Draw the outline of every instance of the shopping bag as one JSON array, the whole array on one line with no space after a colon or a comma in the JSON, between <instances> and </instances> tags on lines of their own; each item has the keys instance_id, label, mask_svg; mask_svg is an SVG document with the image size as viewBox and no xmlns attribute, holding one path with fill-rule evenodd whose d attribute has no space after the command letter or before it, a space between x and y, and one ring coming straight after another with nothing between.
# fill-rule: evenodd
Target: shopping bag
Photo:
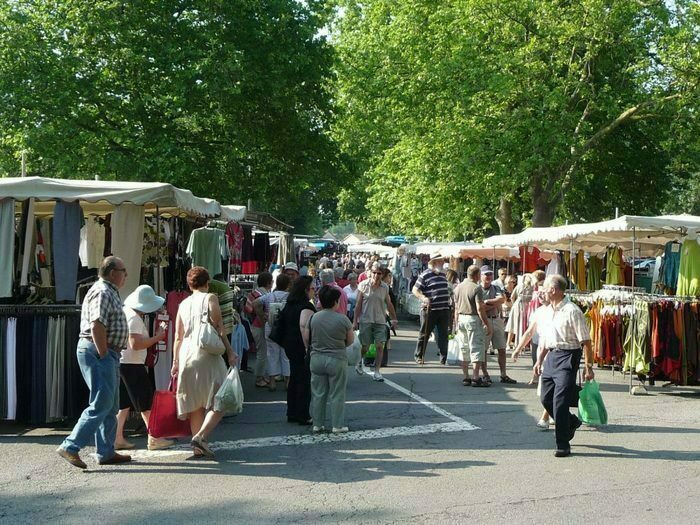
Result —
<instances>
[{"instance_id":1,"label":"shopping bag","mask_svg":"<svg viewBox=\"0 0 700 525\"><path fill-rule=\"evenodd\" d=\"M376 346L373 342L368 348L367 352L364 356L364 358L370 359L374 359L376 356Z\"/></svg>"},{"instance_id":2,"label":"shopping bag","mask_svg":"<svg viewBox=\"0 0 700 525\"><path fill-rule=\"evenodd\" d=\"M168 390L156 391L153 398L149 420L148 429L148 434L155 438L166 438L187 437L191 435L190 425L188 420L180 420L177 416L176 383L172 378Z\"/></svg>"},{"instance_id":3,"label":"shopping bag","mask_svg":"<svg viewBox=\"0 0 700 525\"><path fill-rule=\"evenodd\" d=\"M447 365L458 365L462 361L461 350L460 345L456 337L449 340L448 346L447 359Z\"/></svg>"},{"instance_id":4,"label":"shopping bag","mask_svg":"<svg viewBox=\"0 0 700 525\"><path fill-rule=\"evenodd\" d=\"M354 366L360 361L361 355L361 344L359 340L359 331L355 331L355 336L353 344L345 348L348 362L348 366Z\"/></svg>"},{"instance_id":5,"label":"shopping bag","mask_svg":"<svg viewBox=\"0 0 700 525\"><path fill-rule=\"evenodd\" d=\"M216 394L214 401L214 410L230 414L238 414L242 412L243 408L244 395L238 371L236 367L229 368L227 375Z\"/></svg>"},{"instance_id":6,"label":"shopping bag","mask_svg":"<svg viewBox=\"0 0 700 525\"><path fill-rule=\"evenodd\" d=\"M579 416L582 421L588 425L597 426L607 424L607 412L603 404L602 398L599 385L596 381L589 381L584 384L579 394L579 401L578 405L579 411Z\"/></svg>"}]
</instances>

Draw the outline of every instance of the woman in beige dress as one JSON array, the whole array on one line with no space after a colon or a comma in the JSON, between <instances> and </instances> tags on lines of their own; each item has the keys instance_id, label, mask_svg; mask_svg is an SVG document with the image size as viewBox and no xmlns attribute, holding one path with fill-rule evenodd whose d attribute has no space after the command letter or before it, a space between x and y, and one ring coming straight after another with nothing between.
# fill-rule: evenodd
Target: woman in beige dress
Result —
<instances>
[{"instance_id":1,"label":"woman in beige dress","mask_svg":"<svg viewBox=\"0 0 700 525\"><path fill-rule=\"evenodd\" d=\"M177 317L173 364L171 374L178 377L177 394L178 418L189 419L192 436L191 443L195 456L213 457L213 453L208 446L207 438L222 419L224 412L217 409L213 399L228 372L222 356L208 353L199 349L195 342L190 340L193 331L208 308L211 323L221 337L227 353L230 366L235 366L237 357L225 335L219 303L216 295L208 293L209 275L204 267L193 267L188 271L187 282L192 294L180 304Z\"/></svg>"}]
</instances>

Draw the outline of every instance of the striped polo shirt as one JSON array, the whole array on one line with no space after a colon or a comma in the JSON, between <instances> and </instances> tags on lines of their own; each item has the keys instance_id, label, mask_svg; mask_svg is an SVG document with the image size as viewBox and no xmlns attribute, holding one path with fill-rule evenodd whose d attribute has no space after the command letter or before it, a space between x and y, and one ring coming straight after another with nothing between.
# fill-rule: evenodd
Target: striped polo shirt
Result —
<instances>
[{"instance_id":1,"label":"striped polo shirt","mask_svg":"<svg viewBox=\"0 0 700 525\"><path fill-rule=\"evenodd\" d=\"M444 274L440 273L435 273L433 270L429 269L419 275L415 285L419 291L430 299L430 310L446 310L450 308L450 301L449 284Z\"/></svg>"}]
</instances>

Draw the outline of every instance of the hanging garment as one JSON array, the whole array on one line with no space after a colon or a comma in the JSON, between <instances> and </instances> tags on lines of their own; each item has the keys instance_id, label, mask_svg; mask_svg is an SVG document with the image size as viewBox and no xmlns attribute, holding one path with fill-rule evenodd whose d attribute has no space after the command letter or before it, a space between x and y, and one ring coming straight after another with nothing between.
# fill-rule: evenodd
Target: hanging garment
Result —
<instances>
[{"instance_id":1,"label":"hanging garment","mask_svg":"<svg viewBox=\"0 0 700 525\"><path fill-rule=\"evenodd\" d=\"M538 262L540 258L540 249L532 247L521 246L519 250L520 250L521 265L521 270L526 273L530 273L536 271L538 268Z\"/></svg>"},{"instance_id":2,"label":"hanging garment","mask_svg":"<svg viewBox=\"0 0 700 525\"><path fill-rule=\"evenodd\" d=\"M12 297L13 279L13 265L15 254L15 220L14 216L15 210L15 203L13 199L4 199L0 201L0 298Z\"/></svg>"},{"instance_id":3,"label":"hanging garment","mask_svg":"<svg viewBox=\"0 0 700 525\"><path fill-rule=\"evenodd\" d=\"M600 290L602 286L601 285L602 261L596 256L591 256L588 262L587 283L587 287L589 291L593 291Z\"/></svg>"},{"instance_id":4,"label":"hanging garment","mask_svg":"<svg viewBox=\"0 0 700 525\"><path fill-rule=\"evenodd\" d=\"M230 273L240 273L242 268L242 257L244 233L243 229L239 223L235 222L229 222L225 231L229 253L229 267Z\"/></svg>"},{"instance_id":5,"label":"hanging garment","mask_svg":"<svg viewBox=\"0 0 700 525\"><path fill-rule=\"evenodd\" d=\"M280 267L289 262L296 262L293 236L285 232L281 232L279 236L279 240L277 257L276 261Z\"/></svg>"},{"instance_id":6,"label":"hanging garment","mask_svg":"<svg viewBox=\"0 0 700 525\"><path fill-rule=\"evenodd\" d=\"M154 217L150 217L145 220L144 229L144 238L142 262L142 266L147 267L168 267L168 237L166 229L166 221L157 219ZM160 223L160 234L159 232L158 223Z\"/></svg>"},{"instance_id":7,"label":"hanging garment","mask_svg":"<svg viewBox=\"0 0 700 525\"><path fill-rule=\"evenodd\" d=\"M125 298L139 286L142 263L144 226L145 222L144 207L126 203L116 207L111 221L112 237L112 254L122 259L128 274L125 284L119 291L121 298Z\"/></svg>"},{"instance_id":8,"label":"hanging garment","mask_svg":"<svg viewBox=\"0 0 700 525\"><path fill-rule=\"evenodd\" d=\"M583 250L579 250L576 255L571 265L571 270L570 274L573 282L579 290L583 291L587 290L586 273L586 264Z\"/></svg>"},{"instance_id":9,"label":"hanging garment","mask_svg":"<svg viewBox=\"0 0 700 525\"><path fill-rule=\"evenodd\" d=\"M675 289L678 283L678 277L680 264L681 250L682 244L672 241L667 243L664 250L663 263L659 281L663 284L663 289L670 294L675 294Z\"/></svg>"},{"instance_id":10,"label":"hanging garment","mask_svg":"<svg viewBox=\"0 0 700 525\"><path fill-rule=\"evenodd\" d=\"M88 217L80 232L80 244L79 253L81 264L88 268L99 268L104 257L105 241L105 228L96 217Z\"/></svg>"},{"instance_id":11,"label":"hanging garment","mask_svg":"<svg viewBox=\"0 0 700 525\"><path fill-rule=\"evenodd\" d=\"M267 268L271 260L270 253L269 234L265 233L259 232L255 234L254 243L254 257L258 264L258 271L265 271Z\"/></svg>"},{"instance_id":12,"label":"hanging garment","mask_svg":"<svg viewBox=\"0 0 700 525\"><path fill-rule=\"evenodd\" d=\"M242 262L247 262L252 261L256 258L254 257L253 242L253 237L252 228L249 226L243 226L243 239L242 243L241 254Z\"/></svg>"},{"instance_id":13,"label":"hanging garment","mask_svg":"<svg viewBox=\"0 0 700 525\"><path fill-rule=\"evenodd\" d=\"M41 281L43 286L48 287L52 286L54 282L52 278L53 272L52 244L51 223L52 219L45 218L38 221L38 229L43 242L45 261L44 267L40 269Z\"/></svg>"},{"instance_id":14,"label":"hanging garment","mask_svg":"<svg viewBox=\"0 0 700 525\"><path fill-rule=\"evenodd\" d=\"M676 295L700 296L700 245L696 239L686 239L683 243L681 249L677 283L676 290Z\"/></svg>"},{"instance_id":15,"label":"hanging garment","mask_svg":"<svg viewBox=\"0 0 700 525\"><path fill-rule=\"evenodd\" d=\"M25 423L30 421L31 415L32 387L33 389L32 372L32 342L34 318L31 316L19 316L17 320L16 343L16 351L15 355L16 363L17 391L17 407L16 420Z\"/></svg>"},{"instance_id":16,"label":"hanging garment","mask_svg":"<svg viewBox=\"0 0 700 525\"><path fill-rule=\"evenodd\" d=\"M556 252L548 264L545 271L547 277L551 275L564 275L563 263L561 255L559 252Z\"/></svg>"},{"instance_id":17,"label":"hanging garment","mask_svg":"<svg viewBox=\"0 0 700 525\"><path fill-rule=\"evenodd\" d=\"M7 322L6 318L0 318L0 420L7 419L7 376L6 372L7 364L5 347L6 345L4 334L6 333L6 328Z\"/></svg>"},{"instance_id":18,"label":"hanging garment","mask_svg":"<svg viewBox=\"0 0 700 525\"><path fill-rule=\"evenodd\" d=\"M635 314L631 318L626 333L624 344L625 359L624 360L623 371L628 372L633 369L634 373L645 375L649 374L650 367L648 349L649 337L649 305L640 301L635 301Z\"/></svg>"},{"instance_id":19,"label":"hanging garment","mask_svg":"<svg viewBox=\"0 0 700 525\"><path fill-rule=\"evenodd\" d=\"M69 202L57 201L54 211L53 232L53 252L54 276L56 291L56 298L57 302L66 301L75 302L77 281L81 225L83 214L78 202Z\"/></svg>"},{"instance_id":20,"label":"hanging garment","mask_svg":"<svg viewBox=\"0 0 700 525\"><path fill-rule=\"evenodd\" d=\"M57 419L63 417L65 384L65 359L66 355L65 346L65 316L50 317L47 332L46 377L46 397L47 419Z\"/></svg>"},{"instance_id":21,"label":"hanging garment","mask_svg":"<svg viewBox=\"0 0 700 525\"><path fill-rule=\"evenodd\" d=\"M622 249L617 247L612 247L607 250L606 278L605 283L611 285L624 285L624 266L622 253Z\"/></svg>"},{"instance_id":22,"label":"hanging garment","mask_svg":"<svg viewBox=\"0 0 700 525\"><path fill-rule=\"evenodd\" d=\"M6 371L7 383L7 419L11 420L15 420L17 415L17 375L16 346L17 318L8 318L5 327L5 334L4 332L5 341Z\"/></svg>"},{"instance_id":23,"label":"hanging garment","mask_svg":"<svg viewBox=\"0 0 700 525\"><path fill-rule=\"evenodd\" d=\"M186 250L186 254L192 259L192 266L202 266L208 270L211 279L222 271L222 259L228 258L228 250L224 231L214 228L203 227L192 231Z\"/></svg>"},{"instance_id":24,"label":"hanging garment","mask_svg":"<svg viewBox=\"0 0 700 525\"><path fill-rule=\"evenodd\" d=\"M33 317L31 345L31 367L30 424L41 424L46 422L46 391L47 387L46 378L47 363L46 362L48 317L44 315L38 315Z\"/></svg>"}]
</instances>

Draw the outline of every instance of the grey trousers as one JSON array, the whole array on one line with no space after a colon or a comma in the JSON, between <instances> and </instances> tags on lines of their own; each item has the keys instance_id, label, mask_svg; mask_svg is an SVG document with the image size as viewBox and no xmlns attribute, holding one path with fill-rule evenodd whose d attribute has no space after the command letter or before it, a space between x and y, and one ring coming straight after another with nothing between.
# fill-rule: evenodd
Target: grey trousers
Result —
<instances>
[{"instance_id":1,"label":"grey trousers","mask_svg":"<svg viewBox=\"0 0 700 525\"><path fill-rule=\"evenodd\" d=\"M265 376L267 357L267 349L266 340L264 332L264 327L251 326L251 331L256 347L256 352L255 375L257 377Z\"/></svg>"},{"instance_id":2,"label":"grey trousers","mask_svg":"<svg viewBox=\"0 0 700 525\"><path fill-rule=\"evenodd\" d=\"M324 426L326 414L326 403L330 402L332 428L340 428L345 426L345 407L348 359L340 359L313 352L311 356L310 364L311 376L311 415L314 426Z\"/></svg>"}]
</instances>

